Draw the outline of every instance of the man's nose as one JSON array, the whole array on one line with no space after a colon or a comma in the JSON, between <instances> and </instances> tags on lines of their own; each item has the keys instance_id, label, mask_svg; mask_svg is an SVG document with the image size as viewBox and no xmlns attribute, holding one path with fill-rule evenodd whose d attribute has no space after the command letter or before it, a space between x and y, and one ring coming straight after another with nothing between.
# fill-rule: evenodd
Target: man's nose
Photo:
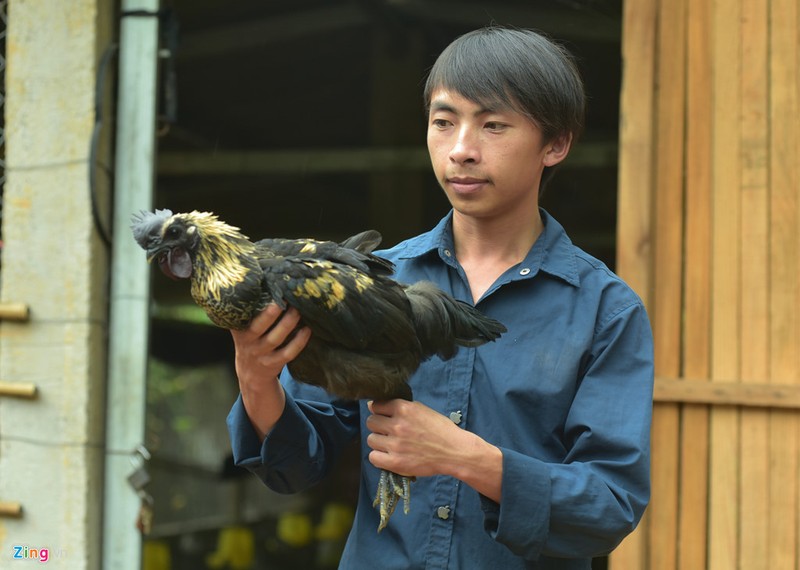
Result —
<instances>
[{"instance_id":1,"label":"man's nose","mask_svg":"<svg viewBox=\"0 0 800 570\"><path fill-rule=\"evenodd\" d=\"M449 157L451 161L459 164L468 163L477 163L480 159L480 154L478 140L476 133L471 128L461 128L450 152Z\"/></svg>"}]
</instances>

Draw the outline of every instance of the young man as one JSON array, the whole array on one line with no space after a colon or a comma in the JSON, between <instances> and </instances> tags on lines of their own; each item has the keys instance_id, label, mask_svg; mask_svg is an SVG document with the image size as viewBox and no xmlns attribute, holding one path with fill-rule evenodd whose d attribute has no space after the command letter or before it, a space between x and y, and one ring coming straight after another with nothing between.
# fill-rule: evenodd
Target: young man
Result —
<instances>
[{"instance_id":1,"label":"young man","mask_svg":"<svg viewBox=\"0 0 800 570\"><path fill-rule=\"evenodd\" d=\"M534 32L489 27L460 37L443 52L432 69L424 92L428 111L428 146L435 173L453 209L434 229L380 254L396 263L399 282L428 280L505 324L509 330L498 342L460 351L450 362L432 358L410 380L417 401L357 402L331 401L321 390L294 382L284 371L283 384L276 378L309 340L307 330L290 337L300 318L292 309L282 316L276 307L268 307L245 332L233 332L241 394L228 419L235 458L279 492L296 492L322 479L346 442L360 436L362 450L362 481L356 518L341 562L342 568L484 568L589 569L592 557L609 552L636 526L649 499L649 438L653 376L651 332L641 300L603 264L572 245L561 226L537 205L543 176L566 157L583 121L584 91L576 69L566 51ZM410 514L395 513L384 532L377 534L378 514L372 507L378 467L414 477Z\"/></svg>"}]
</instances>

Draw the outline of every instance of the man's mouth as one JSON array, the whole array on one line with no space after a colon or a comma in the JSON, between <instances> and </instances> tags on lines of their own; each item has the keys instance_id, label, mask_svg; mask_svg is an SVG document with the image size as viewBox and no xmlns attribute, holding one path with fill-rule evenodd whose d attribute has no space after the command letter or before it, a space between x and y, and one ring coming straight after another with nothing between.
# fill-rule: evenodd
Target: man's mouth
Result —
<instances>
[{"instance_id":1,"label":"man's mouth","mask_svg":"<svg viewBox=\"0 0 800 570\"><path fill-rule=\"evenodd\" d=\"M475 192L479 190L488 183L488 179L466 176L456 176L452 177L448 177L446 180L449 186L455 191L461 193L468 193Z\"/></svg>"}]
</instances>

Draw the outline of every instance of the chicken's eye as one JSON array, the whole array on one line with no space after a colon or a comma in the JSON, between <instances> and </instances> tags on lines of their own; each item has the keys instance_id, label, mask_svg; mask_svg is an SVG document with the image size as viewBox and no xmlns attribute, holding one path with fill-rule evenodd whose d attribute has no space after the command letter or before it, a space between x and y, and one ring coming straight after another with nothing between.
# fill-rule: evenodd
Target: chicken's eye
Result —
<instances>
[{"instance_id":1,"label":"chicken's eye","mask_svg":"<svg viewBox=\"0 0 800 570\"><path fill-rule=\"evenodd\" d=\"M177 227L173 226L169 228L168 228L166 232L166 237L172 239L180 237L181 233L181 230Z\"/></svg>"}]
</instances>

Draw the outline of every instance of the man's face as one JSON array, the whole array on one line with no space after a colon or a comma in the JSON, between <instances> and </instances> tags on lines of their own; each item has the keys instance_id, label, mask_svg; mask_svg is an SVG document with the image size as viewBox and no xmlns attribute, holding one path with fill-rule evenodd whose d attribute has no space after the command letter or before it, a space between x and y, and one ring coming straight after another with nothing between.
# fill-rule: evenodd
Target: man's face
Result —
<instances>
[{"instance_id":1,"label":"man's face","mask_svg":"<svg viewBox=\"0 0 800 570\"><path fill-rule=\"evenodd\" d=\"M562 151L563 143L561 139L545 144L539 127L526 116L509 108L487 108L451 91L439 88L431 97L427 134L427 143L435 175L453 207L461 214L480 218L501 216L506 213L537 207L539 185L544 167L555 165L565 157L570 144Z\"/></svg>"}]
</instances>

